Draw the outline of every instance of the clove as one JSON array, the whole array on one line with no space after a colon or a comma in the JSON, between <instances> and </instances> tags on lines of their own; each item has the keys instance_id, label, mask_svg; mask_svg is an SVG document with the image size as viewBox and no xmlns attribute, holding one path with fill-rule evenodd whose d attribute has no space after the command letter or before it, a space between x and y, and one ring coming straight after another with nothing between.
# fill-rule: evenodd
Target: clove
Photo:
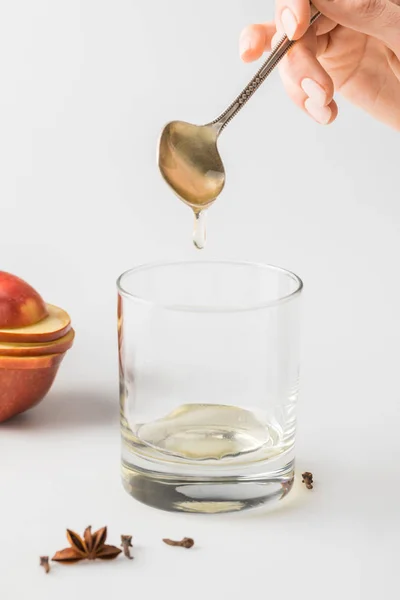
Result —
<instances>
[{"instance_id":1,"label":"clove","mask_svg":"<svg viewBox=\"0 0 400 600\"><path fill-rule=\"evenodd\" d=\"M121 535L121 546L123 549L124 554L128 559L132 559L134 558L130 553L130 548L133 547L132 542L132 536L128 535Z\"/></svg>"},{"instance_id":2,"label":"clove","mask_svg":"<svg viewBox=\"0 0 400 600\"><path fill-rule=\"evenodd\" d=\"M313 489L313 474L310 472L304 472L302 475L302 483L304 483L305 484L307 489Z\"/></svg>"},{"instance_id":3,"label":"clove","mask_svg":"<svg viewBox=\"0 0 400 600\"><path fill-rule=\"evenodd\" d=\"M179 541L175 541L170 539L163 539L163 542L168 545L172 546L176 546L183 547L187 549L190 549L194 544L194 540L191 538L186 537Z\"/></svg>"},{"instance_id":4,"label":"clove","mask_svg":"<svg viewBox=\"0 0 400 600\"><path fill-rule=\"evenodd\" d=\"M42 566L47 574L49 573L50 569L49 561L49 557L47 556L41 556L40 559L40 566Z\"/></svg>"}]
</instances>

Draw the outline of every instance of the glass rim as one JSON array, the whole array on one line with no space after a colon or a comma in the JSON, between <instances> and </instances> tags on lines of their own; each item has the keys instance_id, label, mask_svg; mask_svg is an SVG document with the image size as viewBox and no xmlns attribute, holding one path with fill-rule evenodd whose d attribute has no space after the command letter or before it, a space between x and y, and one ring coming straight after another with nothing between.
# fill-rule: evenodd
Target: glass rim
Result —
<instances>
[{"instance_id":1,"label":"glass rim","mask_svg":"<svg viewBox=\"0 0 400 600\"><path fill-rule=\"evenodd\" d=\"M293 272L287 269L270 264L239 260L219 260L212 259L208 260L185 260L167 261L161 260L148 263L143 263L125 271L117 278L117 285L118 293L123 297L135 302L162 309L183 312L202 313L200 312L217 313L242 312L266 309L284 304L294 299L299 296L303 288L303 282L301 278ZM251 304L244 306L229 306L223 307L211 306L198 306L179 304L172 304L160 302L136 295L124 288L123 283L123 279L132 274L142 271L165 267L182 266L187 265L226 265L248 267L254 267L267 271L274 271L291 278L296 284L295 289L288 294L276 298L272 300Z\"/></svg>"}]
</instances>

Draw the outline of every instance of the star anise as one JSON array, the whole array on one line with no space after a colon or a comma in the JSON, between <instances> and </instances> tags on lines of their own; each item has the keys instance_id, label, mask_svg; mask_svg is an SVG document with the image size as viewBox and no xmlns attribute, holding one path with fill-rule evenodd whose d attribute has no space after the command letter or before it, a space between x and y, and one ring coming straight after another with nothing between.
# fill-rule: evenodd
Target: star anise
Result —
<instances>
[{"instance_id":1,"label":"star anise","mask_svg":"<svg viewBox=\"0 0 400 600\"><path fill-rule=\"evenodd\" d=\"M71 530L67 529L67 538L71 546L62 550L57 552L52 559L54 561L68 563L74 563L85 559L92 560L96 559L109 560L116 558L121 553L120 549L114 546L105 544L107 533L107 527L104 527L93 533L90 526L85 529L83 538Z\"/></svg>"}]
</instances>

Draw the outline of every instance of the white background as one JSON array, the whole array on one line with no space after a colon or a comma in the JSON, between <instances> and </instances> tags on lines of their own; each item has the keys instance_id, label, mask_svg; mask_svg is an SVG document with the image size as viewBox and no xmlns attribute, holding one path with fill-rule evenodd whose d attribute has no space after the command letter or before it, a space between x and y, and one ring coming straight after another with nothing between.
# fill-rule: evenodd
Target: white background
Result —
<instances>
[{"instance_id":1,"label":"white background","mask_svg":"<svg viewBox=\"0 0 400 600\"><path fill-rule=\"evenodd\" d=\"M240 63L237 47L238 34L245 24L270 18L273 3L260 0L203 1L73 0L18 0L2 3L0 27L0 267L27 279L51 302L65 307L72 315L77 337L49 397L35 410L0 427L0 596L5 599L102 598L253 598L363 599L394 596L398 588L399 484L400 435L398 382L400 214L399 189L399 134L388 130L339 99L340 119L327 129L313 123L288 101L275 74L223 134L220 146L229 178L223 195L209 214L208 246L201 256L263 261L290 268L303 277L305 285L302 388L298 440L298 473L305 469L315 472L316 488L308 493L298 479L292 496L275 511L230 516L202 517L161 513L136 503L123 491L119 478L115 279L120 272L136 264L163 258L197 257L190 241L192 222L189 210L173 197L158 175L155 158L157 137L164 122L177 117L200 123L213 119L248 81L255 67ZM82 531L87 524L110 526L110 543L118 543L120 533L134 534L136 560L53 568L48 578L38 566L38 556L63 548L65 527ZM198 545L191 551L169 548L159 541L164 537L194 536Z\"/></svg>"}]
</instances>

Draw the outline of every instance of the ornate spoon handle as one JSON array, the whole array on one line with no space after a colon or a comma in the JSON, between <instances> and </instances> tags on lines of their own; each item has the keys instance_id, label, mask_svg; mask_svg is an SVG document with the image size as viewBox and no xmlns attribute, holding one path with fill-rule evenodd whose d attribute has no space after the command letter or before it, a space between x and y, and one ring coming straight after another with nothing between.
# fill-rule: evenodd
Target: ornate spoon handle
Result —
<instances>
[{"instance_id":1,"label":"ornate spoon handle","mask_svg":"<svg viewBox=\"0 0 400 600\"><path fill-rule=\"evenodd\" d=\"M284 35L271 52L266 60L249 83L229 107L218 117L210 124L217 126L220 133L225 127L241 109L274 69L285 55L296 42L290 40ZM310 26L316 21L321 14L315 7L311 6L311 12Z\"/></svg>"}]
</instances>

